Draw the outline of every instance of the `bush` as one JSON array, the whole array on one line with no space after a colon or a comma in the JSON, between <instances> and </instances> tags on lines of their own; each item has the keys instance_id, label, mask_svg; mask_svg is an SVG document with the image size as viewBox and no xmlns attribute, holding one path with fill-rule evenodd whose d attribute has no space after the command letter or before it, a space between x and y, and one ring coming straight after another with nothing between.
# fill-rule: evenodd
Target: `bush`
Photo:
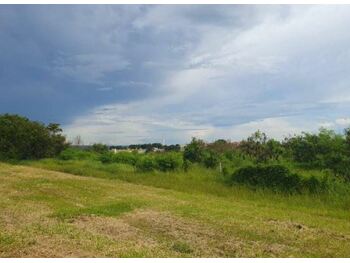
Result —
<instances>
[{"instance_id":1,"label":"bush","mask_svg":"<svg viewBox=\"0 0 350 263\"><path fill-rule=\"evenodd\" d=\"M118 163L122 163L126 164L135 165L138 159L138 155L139 156L137 153L127 152L119 152L121 153L112 154L112 162Z\"/></svg>"},{"instance_id":2,"label":"bush","mask_svg":"<svg viewBox=\"0 0 350 263\"><path fill-rule=\"evenodd\" d=\"M116 153L116 154L110 152L106 152L102 154L101 155L99 159L102 163L120 163L134 165L136 164L138 158L138 154L135 153L125 152Z\"/></svg>"},{"instance_id":3,"label":"bush","mask_svg":"<svg viewBox=\"0 0 350 263\"><path fill-rule=\"evenodd\" d=\"M173 153L162 153L156 155L155 160L158 169L165 172L168 171L173 171L178 169L183 166L183 160L181 156L181 154Z\"/></svg>"},{"instance_id":4,"label":"bush","mask_svg":"<svg viewBox=\"0 0 350 263\"><path fill-rule=\"evenodd\" d=\"M108 163L112 163L113 161L113 153L107 152L105 153L100 155L99 159L102 163L106 164Z\"/></svg>"},{"instance_id":5,"label":"bush","mask_svg":"<svg viewBox=\"0 0 350 263\"><path fill-rule=\"evenodd\" d=\"M148 171L154 171L152 170L157 169L157 165L154 159L154 158L151 157L147 155L145 155L141 158L137 160L136 165L137 170L145 172Z\"/></svg>"},{"instance_id":6,"label":"bush","mask_svg":"<svg viewBox=\"0 0 350 263\"><path fill-rule=\"evenodd\" d=\"M182 156L181 153L172 152L152 154L140 154L129 152L122 152L114 154L109 152L102 154L99 159L103 163L120 163L129 164L135 166L138 170L143 171L149 171L157 169L163 171L173 171L179 169L183 164Z\"/></svg>"},{"instance_id":7,"label":"bush","mask_svg":"<svg viewBox=\"0 0 350 263\"><path fill-rule=\"evenodd\" d=\"M214 168L218 166L220 161L218 154L213 151L209 150L207 150L204 155L203 161L204 165L208 168Z\"/></svg>"},{"instance_id":8,"label":"bush","mask_svg":"<svg viewBox=\"0 0 350 263\"><path fill-rule=\"evenodd\" d=\"M100 153L104 153L108 151L108 149L109 149L107 145L99 143L96 143L92 145L92 150L95 152Z\"/></svg>"},{"instance_id":9,"label":"bush","mask_svg":"<svg viewBox=\"0 0 350 263\"><path fill-rule=\"evenodd\" d=\"M78 160L91 159L95 159L96 155L93 153L86 150L84 150L72 147L69 147L63 151L58 155L58 159L65 160Z\"/></svg>"},{"instance_id":10,"label":"bush","mask_svg":"<svg viewBox=\"0 0 350 263\"><path fill-rule=\"evenodd\" d=\"M338 153L329 153L327 156L325 163L325 166L332 170L336 176L346 181L350 181L350 161L349 157Z\"/></svg>"},{"instance_id":11,"label":"bush","mask_svg":"<svg viewBox=\"0 0 350 263\"><path fill-rule=\"evenodd\" d=\"M276 191L280 191L290 193L299 193L305 190L311 193L319 192L323 190L327 187L325 182L321 182L315 177L305 178L305 179L298 175L299 174L292 173L285 167L281 165L270 165L266 166L249 166L241 168L235 171L231 177L231 181L238 183L256 187L268 188Z\"/></svg>"},{"instance_id":12,"label":"bush","mask_svg":"<svg viewBox=\"0 0 350 263\"><path fill-rule=\"evenodd\" d=\"M311 178L307 178L303 180L303 185L304 189L311 193L319 193L324 191L327 190L328 186L327 179L326 177L321 180L319 180L314 176L309 177Z\"/></svg>"}]
</instances>

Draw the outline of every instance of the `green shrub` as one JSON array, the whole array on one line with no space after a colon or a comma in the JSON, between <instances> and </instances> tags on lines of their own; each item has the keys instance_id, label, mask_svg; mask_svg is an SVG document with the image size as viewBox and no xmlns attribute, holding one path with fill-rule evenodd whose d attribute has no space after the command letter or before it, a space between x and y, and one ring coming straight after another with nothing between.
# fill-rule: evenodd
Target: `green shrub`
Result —
<instances>
[{"instance_id":1,"label":"green shrub","mask_svg":"<svg viewBox=\"0 0 350 263\"><path fill-rule=\"evenodd\" d=\"M137 170L145 172L148 171L154 171L152 170L157 169L157 165L155 161L152 157L148 155L144 155L143 157L138 159L136 163L136 166Z\"/></svg>"},{"instance_id":2,"label":"green shrub","mask_svg":"<svg viewBox=\"0 0 350 263\"><path fill-rule=\"evenodd\" d=\"M137 161L139 154L130 152L119 152L121 153L111 154L113 155L112 160L112 162L119 163L123 163L133 165L135 165Z\"/></svg>"},{"instance_id":3,"label":"green shrub","mask_svg":"<svg viewBox=\"0 0 350 263\"><path fill-rule=\"evenodd\" d=\"M346 181L350 181L350 160L348 156L345 156L338 153L332 153L334 154L330 154L326 157L328 157L326 161L326 167L327 167L333 171L336 176L345 180Z\"/></svg>"},{"instance_id":4,"label":"green shrub","mask_svg":"<svg viewBox=\"0 0 350 263\"><path fill-rule=\"evenodd\" d=\"M301 189L301 179L296 175L290 173L288 169L283 166L277 165L271 166L249 166L241 168L235 171L232 177L233 182L266 188L270 188L275 190L279 190L291 192L300 191Z\"/></svg>"},{"instance_id":5,"label":"green shrub","mask_svg":"<svg viewBox=\"0 0 350 263\"><path fill-rule=\"evenodd\" d=\"M108 147L107 145L100 143L96 143L92 145L92 150L95 152L99 153L103 153L107 152L109 148Z\"/></svg>"},{"instance_id":6,"label":"green shrub","mask_svg":"<svg viewBox=\"0 0 350 263\"><path fill-rule=\"evenodd\" d=\"M204 165L208 168L214 168L218 166L220 161L219 156L217 153L211 150L207 150L206 152L205 150L203 161Z\"/></svg>"},{"instance_id":7,"label":"green shrub","mask_svg":"<svg viewBox=\"0 0 350 263\"><path fill-rule=\"evenodd\" d=\"M99 159L102 163L106 164L108 163L112 163L113 161L113 153L107 152L105 153L100 155Z\"/></svg>"},{"instance_id":8,"label":"green shrub","mask_svg":"<svg viewBox=\"0 0 350 263\"><path fill-rule=\"evenodd\" d=\"M116 153L116 154L110 152L106 152L102 154L101 155L99 159L102 163L121 163L126 164L135 165L138 159L139 158L137 153L125 152Z\"/></svg>"},{"instance_id":9,"label":"green shrub","mask_svg":"<svg viewBox=\"0 0 350 263\"><path fill-rule=\"evenodd\" d=\"M178 169L183 166L183 160L181 154L179 154L174 152L170 152L168 153L161 153L156 155L155 157L155 161L157 165L157 168L162 171L173 171Z\"/></svg>"},{"instance_id":10,"label":"green shrub","mask_svg":"<svg viewBox=\"0 0 350 263\"><path fill-rule=\"evenodd\" d=\"M58 155L58 159L65 160L82 160L91 159L95 159L96 155L95 153L89 151L76 148L72 147L69 147L63 151Z\"/></svg>"},{"instance_id":11,"label":"green shrub","mask_svg":"<svg viewBox=\"0 0 350 263\"><path fill-rule=\"evenodd\" d=\"M325 178L322 180L317 179L315 176L311 176L310 178L307 178L303 180L303 185L304 189L308 191L310 193L319 193L324 191L328 188L327 179L328 178Z\"/></svg>"},{"instance_id":12,"label":"green shrub","mask_svg":"<svg viewBox=\"0 0 350 263\"><path fill-rule=\"evenodd\" d=\"M271 189L275 191L280 191L290 193L299 193L305 191L312 193L323 191L327 186L326 182L320 180L313 176L309 178L303 178L297 174L291 172L285 167L281 165L268 165L266 166L250 166L244 167L239 169L234 172L231 178L231 182L235 182L241 184L245 184L251 186L258 187L267 188Z\"/></svg>"}]
</instances>

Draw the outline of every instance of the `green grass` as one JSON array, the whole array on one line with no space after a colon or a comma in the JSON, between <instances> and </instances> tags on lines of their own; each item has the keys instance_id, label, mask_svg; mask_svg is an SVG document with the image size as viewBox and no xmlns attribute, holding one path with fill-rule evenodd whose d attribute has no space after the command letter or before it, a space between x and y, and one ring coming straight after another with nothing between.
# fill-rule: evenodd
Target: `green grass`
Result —
<instances>
[{"instance_id":1,"label":"green grass","mask_svg":"<svg viewBox=\"0 0 350 263\"><path fill-rule=\"evenodd\" d=\"M37 161L26 161L21 163L23 164L50 170L65 172L77 175L110 179L117 179L136 184L140 184L144 185L190 193L210 194L223 197L235 197L258 202L262 199L280 204L284 206L287 201L288 206L299 206L300 203L307 207L336 207L342 209L350 209L350 185L344 183L336 180L332 181L328 190L321 194L309 195L306 194L300 195L281 193L275 193L267 189L249 189L245 186L238 186L230 187L226 184L227 178L214 169L207 169L194 164L188 172L178 171L164 173L159 171L147 172L136 172L133 166L119 163L105 164L95 160L79 160L63 161L55 159L45 159ZM289 165L291 170L305 177L312 177L310 176L322 177L328 175L327 172L312 170L302 170Z\"/></svg>"},{"instance_id":2,"label":"green grass","mask_svg":"<svg viewBox=\"0 0 350 263\"><path fill-rule=\"evenodd\" d=\"M184 257L350 257L350 213L348 197L326 195L293 195L277 194L264 190L253 191L245 187L239 186L227 187L217 171L194 166L188 173L179 172L165 173L158 172L148 173L137 173L130 166L117 164L103 165L96 161L61 161L48 159L34 162L25 162L26 166L0 164L0 256L5 257ZM54 172L49 170L69 172L77 175Z\"/></svg>"},{"instance_id":3,"label":"green grass","mask_svg":"<svg viewBox=\"0 0 350 263\"><path fill-rule=\"evenodd\" d=\"M193 252L193 251L187 243L179 241L178 241L173 244L172 249L178 252L183 253L189 253Z\"/></svg>"}]
</instances>

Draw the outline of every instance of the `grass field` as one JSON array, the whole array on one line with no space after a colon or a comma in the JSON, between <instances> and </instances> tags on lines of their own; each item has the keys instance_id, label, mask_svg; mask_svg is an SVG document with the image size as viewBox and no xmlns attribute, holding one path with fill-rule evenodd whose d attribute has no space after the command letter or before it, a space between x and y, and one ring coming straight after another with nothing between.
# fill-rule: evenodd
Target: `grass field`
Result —
<instances>
[{"instance_id":1,"label":"grass field","mask_svg":"<svg viewBox=\"0 0 350 263\"><path fill-rule=\"evenodd\" d=\"M350 257L350 209L324 204L318 200L312 206L310 197L294 197L256 192L242 188L230 189L231 195L205 194L199 191L189 192L142 185L117 179L86 177L25 166L4 164L0 163L0 257L7 257Z\"/></svg>"}]
</instances>

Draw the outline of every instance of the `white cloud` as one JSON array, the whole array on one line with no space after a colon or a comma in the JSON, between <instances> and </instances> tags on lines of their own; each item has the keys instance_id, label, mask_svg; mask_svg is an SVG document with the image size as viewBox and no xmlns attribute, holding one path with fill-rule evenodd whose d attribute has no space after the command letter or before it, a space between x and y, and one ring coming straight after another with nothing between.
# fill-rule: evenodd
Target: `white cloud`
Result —
<instances>
[{"instance_id":1,"label":"white cloud","mask_svg":"<svg viewBox=\"0 0 350 263\"><path fill-rule=\"evenodd\" d=\"M259 130L266 133L270 138L281 140L285 137L290 135L299 134L303 131L309 131L313 129L313 126L309 125L295 125L291 119L283 117L278 117L274 118L267 118L263 119L223 128L214 128L210 138L212 140L219 138L229 139L236 140L241 140L248 137L256 131Z\"/></svg>"},{"instance_id":2,"label":"white cloud","mask_svg":"<svg viewBox=\"0 0 350 263\"><path fill-rule=\"evenodd\" d=\"M98 107L89 114L79 117L64 129L68 133L70 138L81 135L85 143L103 142L110 144L130 144L138 142L160 142L164 139L169 143L187 143L192 137L196 137L211 141L220 138L235 140L240 140L250 135L258 129L267 133L270 138L282 139L286 136L300 133L303 131L316 131L320 126L319 124L310 122L302 125L295 123L295 119L286 117L266 118L260 120L252 121L236 125L231 125L223 127L217 127L208 122L201 124L192 121L190 116L173 114L162 114L162 106L148 100L140 102L127 104L109 105L102 107Z\"/></svg>"},{"instance_id":3,"label":"white cloud","mask_svg":"<svg viewBox=\"0 0 350 263\"><path fill-rule=\"evenodd\" d=\"M334 128L335 124L335 123L327 121L325 121L318 124L319 127L328 128L326 129Z\"/></svg>"},{"instance_id":4,"label":"white cloud","mask_svg":"<svg viewBox=\"0 0 350 263\"><path fill-rule=\"evenodd\" d=\"M102 142L110 144L130 144L138 142L160 142L165 139L174 143L177 141L185 141L194 136L203 136L210 127L205 125L198 125L186 120L182 120L173 116L166 116L156 112L162 109L157 107L157 104L153 104L150 110L150 101L144 101L144 102L103 106L95 109L88 114L79 117L70 124L64 127L65 131L70 139L80 134L86 143L90 144L96 142ZM146 114L150 111L155 113Z\"/></svg>"},{"instance_id":5,"label":"white cloud","mask_svg":"<svg viewBox=\"0 0 350 263\"><path fill-rule=\"evenodd\" d=\"M350 118L339 118L335 120L336 124L343 126L349 126L350 124Z\"/></svg>"},{"instance_id":6,"label":"white cloud","mask_svg":"<svg viewBox=\"0 0 350 263\"><path fill-rule=\"evenodd\" d=\"M206 17L195 18L193 9L161 6L147 9L133 21L133 30L146 32L159 38L151 39L155 42L167 42L169 53L164 52L168 57L163 58L157 57L157 47L150 51L156 55L137 62L148 72L152 71L156 84L148 85L148 81L137 81L115 82L126 88L130 86L152 87L152 98L120 104L114 103L99 107L84 115L77 118L67 129L72 134L80 133L88 142L101 141L112 143L132 143L136 140L161 141L163 137L168 137L168 141L187 142L192 135L208 139L222 138L241 139L259 129L271 136L280 139L284 136L304 131L316 131L320 126L331 128L337 125L350 125L350 119L344 118L333 121L321 121L337 116L337 109L333 104L350 97L348 86L350 82L345 68L349 68L350 38L347 26L350 22L347 8L340 6L289 6L285 9L264 7L254 8L251 17L254 22L246 24L242 22L236 24L234 20L240 18L233 9L226 12L220 9L222 22L207 23ZM120 69L125 69L128 65L128 57L124 58L123 47L116 52L116 57L105 55L89 58L66 60L63 67L70 74L95 81L103 78L105 73ZM244 11L243 20L247 20L247 11ZM326 118L325 113L332 115Z\"/></svg>"}]
</instances>

